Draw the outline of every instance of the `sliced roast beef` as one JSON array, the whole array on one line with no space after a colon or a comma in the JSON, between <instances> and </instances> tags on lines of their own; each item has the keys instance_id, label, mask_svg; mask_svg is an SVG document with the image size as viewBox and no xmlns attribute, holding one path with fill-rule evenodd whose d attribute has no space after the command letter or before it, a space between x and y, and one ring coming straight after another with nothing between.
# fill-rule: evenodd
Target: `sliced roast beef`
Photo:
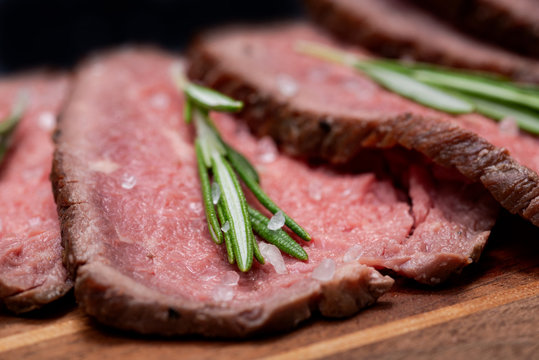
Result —
<instances>
[{"instance_id":1,"label":"sliced roast beef","mask_svg":"<svg viewBox=\"0 0 539 360\"><path fill-rule=\"evenodd\" d=\"M280 154L270 139L257 140L227 115L214 114L225 140L239 149L255 164L261 175L261 185L284 209L310 232L314 240L302 243L309 255L308 262L266 252L266 265L255 264L248 273L240 273L235 266L228 264L225 247L215 245L208 236L192 145L192 133L182 118L183 101L169 78L169 69L175 58L157 51L125 49L94 58L80 68L73 94L60 122L54 163L53 180L69 269L76 278L75 294L80 305L86 312L107 324L146 333L176 334L197 333L209 336L239 337L258 332L289 329L310 316L314 310L331 317L347 316L372 303L391 286L393 280L362 264L362 259L377 267L388 267L426 283L436 283L475 259L484 245L494 221L496 208L488 194L472 185L434 178L430 172L409 171L413 207L409 205L406 194L373 173L343 173L324 167L313 167ZM463 235L453 242L457 232Z\"/></svg>"},{"instance_id":2,"label":"sliced roast beef","mask_svg":"<svg viewBox=\"0 0 539 360\"><path fill-rule=\"evenodd\" d=\"M440 1L418 0L411 0L433 12L442 19L447 20L461 28L465 29L482 38L530 56L539 56L539 3L535 0L477 0L473 1L453 0Z\"/></svg>"},{"instance_id":3,"label":"sliced roast beef","mask_svg":"<svg viewBox=\"0 0 539 360\"><path fill-rule=\"evenodd\" d=\"M0 79L0 118L7 117L21 93L25 92L28 99L27 108L12 138L13 143L0 167L0 300L9 309L15 312L23 312L32 310L63 296L72 286L62 262L62 252L59 223L49 179L51 168L53 151L52 132L56 125L56 115L67 93L68 81L67 76L39 73Z\"/></svg>"},{"instance_id":4,"label":"sliced roast beef","mask_svg":"<svg viewBox=\"0 0 539 360\"><path fill-rule=\"evenodd\" d=\"M489 45L459 32L444 24L430 14L409 2L398 0L306 0L307 7L314 19L339 37L355 44L360 45L385 56L408 58L450 66L499 73L521 81L539 83L539 61L513 54L494 45Z\"/></svg>"},{"instance_id":5,"label":"sliced roast beef","mask_svg":"<svg viewBox=\"0 0 539 360\"><path fill-rule=\"evenodd\" d=\"M223 29L204 35L192 46L190 76L245 102L246 107L242 115L258 135L271 135L288 152L296 155L320 157L335 162L346 162L353 158L364 147L390 148L397 145L418 151L442 166L457 170L472 181L482 183L503 207L528 219L539 226L539 138L520 132L510 119L498 124L480 115L451 116L429 109L384 90L355 70L299 54L293 50L299 40L308 40L328 43L328 39L305 24L291 24L265 28L241 28Z\"/></svg>"}]
</instances>

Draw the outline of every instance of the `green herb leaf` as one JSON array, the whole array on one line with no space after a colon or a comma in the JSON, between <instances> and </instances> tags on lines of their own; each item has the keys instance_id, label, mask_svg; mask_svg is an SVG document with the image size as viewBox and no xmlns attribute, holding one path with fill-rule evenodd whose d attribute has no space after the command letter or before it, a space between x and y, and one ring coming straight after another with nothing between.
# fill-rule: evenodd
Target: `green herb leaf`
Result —
<instances>
[{"instance_id":1,"label":"green herb leaf","mask_svg":"<svg viewBox=\"0 0 539 360\"><path fill-rule=\"evenodd\" d=\"M209 119L207 112L204 111L197 108L193 108L192 113L198 137L200 141L201 152L203 156L206 167L210 168L212 165L211 158L214 152L224 155L226 154L226 150L220 138L215 131L213 125Z\"/></svg>"},{"instance_id":2,"label":"green herb leaf","mask_svg":"<svg viewBox=\"0 0 539 360\"><path fill-rule=\"evenodd\" d=\"M2 162L8 149L11 144L12 136L15 131L17 126L22 118L27 101L27 96L25 93L21 93L12 108L11 114L1 121L0 122L0 163Z\"/></svg>"},{"instance_id":3,"label":"green herb leaf","mask_svg":"<svg viewBox=\"0 0 539 360\"><path fill-rule=\"evenodd\" d=\"M408 75L410 71L404 66L395 62L367 59L362 60L358 57L346 52L338 50L332 47L316 43L302 41L297 44L296 49L298 52L313 56L322 59L357 68L379 84L392 91L400 95L430 107L447 112L457 114L468 113L473 111L473 105L457 97L451 95L443 91L420 82Z\"/></svg>"},{"instance_id":4,"label":"green herb leaf","mask_svg":"<svg viewBox=\"0 0 539 360\"><path fill-rule=\"evenodd\" d=\"M539 111L539 96L535 96L504 85L499 82L481 77L467 74L461 74L454 72L443 72L431 70L419 70L414 72L414 77L420 81L430 84L443 87L462 92L492 99L499 100L503 102L509 102L534 109Z\"/></svg>"},{"instance_id":5,"label":"green herb leaf","mask_svg":"<svg viewBox=\"0 0 539 360\"><path fill-rule=\"evenodd\" d=\"M418 81L410 76L394 70L384 67L378 66L374 63L364 62L359 62L355 66L384 87L402 96L413 100L429 107L453 114L460 114L473 112L474 109L472 104L458 97L453 96L448 93Z\"/></svg>"},{"instance_id":6,"label":"green herb leaf","mask_svg":"<svg viewBox=\"0 0 539 360\"><path fill-rule=\"evenodd\" d=\"M263 256L260 251L258 244L254 238L253 236L253 249L254 255L257 260L260 264L265 264L265 260ZM253 228L254 231L254 226L252 221L252 217L250 218L251 222L251 225Z\"/></svg>"},{"instance_id":7,"label":"green herb leaf","mask_svg":"<svg viewBox=\"0 0 539 360\"><path fill-rule=\"evenodd\" d=\"M228 260L230 264L233 264L235 260L234 254L234 250L231 238L230 239L229 231L225 232L224 231L224 236L226 247L227 252ZM217 206L217 211L221 224L224 226L228 220L225 213L223 202L222 200L219 200Z\"/></svg>"},{"instance_id":8,"label":"green herb leaf","mask_svg":"<svg viewBox=\"0 0 539 360\"><path fill-rule=\"evenodd\" d=\"M241 110L243 106L242 102L233 99L211 89L188 82L184 86L184 91L189 99L205 109L226 112L235 112Z\"/></svg>"},{"instance_id":9,"label":"green herb leaf","mask_svg":"<svg viewBox=\"0 0 539 360\"><path fill-rule=\"evenodd\" d=\"M539 113L527 109L500 103L495 101L469 96L470 101L474 103L476 107L476 111L488 117L498 120L502 120L506 118L513 118L520 128L533 134L539 135Z\"/></svg>"},{"instance_id":10,"label":"green herb leaf","mask_svg":"<svg viewBox=\"0 0 539 360\"><path fill-rule=\"evenodd\" d=\"M241 168L235 168L240 177L247 186L264 207L265 207L274 214L279 211L282 211L267 195L253 178L252 178ZM283 211L285 219L285 224L295 233L305 241L310 241L311 239L310 235L299 225Z\"/></svg>"},{"instance_id":11,"label":"green herb leaf","mask_svg":"<svg viewBox=\"0 0 539 360\"><path fill-rule=\"evenodd\" d=\"M209 231L213 241L218 244L222 244L223 238L212 200L210 181L207 168L204 161L200 144L198 138L195 142L195 148L198 167L199 175L201 183L202 194Z\"/></svg>"},{"instance_id":12,"label":"green herb leaf","mask_svg":"<svg viewBox=\"0 0 539 360\"><path fill-rule=\"evenodd\" d=\"M248 209L254 231L260 236L268 242L274 245L282 251L301 260L307 260L308 256L304 249L295 241L282 229L276 230L271 230L267 227L270 220L259 212L251 207L248 208Z\"/></svg>"},{"instance_id":13,"label":"green herb leaf","mask_svg":"<svg viewBox=\"0 0 539 360\"><path fill-rule=\"evenodd\" d=\"M254 237L249 219L246 201L238 181L231 167L221 155L215 152L212 156L212 167L215 178L221 189L221 198L226 219L230 222L230 229L228 230L234 251L234 256L239 269L244 272L248 271L251 268L253 260L253 245Z\"/></svg>"},{"instance_id":14,"label":"green herb leaf","mask_svg":"<svg viewBox=\"0 0 539 360\"><path fill-rule=\"evenodd\" d=\"M256 170L252 164L242 155L236 151L231 147L227 144L223 142L223 144L226 149L226 155L231 164L237 171L241 171L247 176L254 180L257 184L260 182L259 176Z\"/></svg>"},{"instance_id":15,"label":"green herb leaf","mask_svg":"<svg viewBox=\"0 0 539 360\"><path fill-rule=\"evenodd\" d=\"M191 101L188 99L186 99L184 106L184 120L187 124L191 123L192 119L192 110L193 106Z\"/></svg>"}]
</instances>

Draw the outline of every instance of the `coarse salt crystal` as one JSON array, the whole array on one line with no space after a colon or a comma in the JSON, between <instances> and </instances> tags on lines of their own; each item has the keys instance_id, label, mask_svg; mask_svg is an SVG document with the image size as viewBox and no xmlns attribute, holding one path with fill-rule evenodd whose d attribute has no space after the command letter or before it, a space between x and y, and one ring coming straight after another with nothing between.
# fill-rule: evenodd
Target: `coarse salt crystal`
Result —
<instances>
[{"instance_id":1,"label":"coarse salt crystal","mask_svg":"<svg viewBox=\"0 0 539 360\"><path fill-rule=\"evenodd\" d=\"M214 300L218 302L231 300L234 296L234 291L233 287L226 285L217 285L213 290L212 295Z\"/></svg>"},{"instance_id":2,"label":"coarse salt crystal","mask_svg":"<svg viewBox=\"0 0 539 360\"><path fill-rule=\"evenodd\" d=\"M284 226L285 222L285 218L283 212L279 210L278 212L274 214L268 223L267 228L274 231L280 229Z\"/></svg>"},{"instance_id":3,"label":"coarse salt crystal","mask_svg":"<svg viewBox=\"0 0 539 360\"><path fill-rule=\"evenodd\" d=\"M319 184L311 183L310 183L308 187L308 194L310 198L316 201L320 201L322 198L322 189L320 185Z\"/></svg>"},{"instance_id":4,"label":"coarse salt crystal","mask_svg":"<svg viewBox=\"0 0 539 360\"><path fill-rule=\"evenodd\" d=\"M499 124L499 129L500 133L511 136L516 136L519 134L519 130L518 125L514 118L510 117L505 117Z\"/></svg>"},{"instance_id":5,"label":"coarse salt crystal","mask_svg":"<svg viewBox=\"0 0 539 360\"><path fill-rule=\"evenodd\" d=\"M230 229L230 225L229 221L226 221L222 227L221 226L221 230L225 233L227 233Z\"/></svg>"},{"instance_id":6,"label":"coarse salt crystal","mask_svg":"<svg viewBox=\"0 0 539 360\"><path fill-rule=\"evenodd\" d=\"M129 190L133 188L136 184L137 180L135 176L127 174L124 174L122 178L122 182L121 184L122 188Z\"/></svg>"},{"instance_id":7,"label":"coarse salt crystal","mask_svg":"<svg viewBox=\"0 0 539 360\"><path fill-rule=\"evenodd\" d=\"M50 112L44 112L39 115L38 122L40 128L44 130L52 130L55 126L56 122L56 118L54 114Z\"/></svg>"},{"instance_id":8,"label":"coarse salt crystal","mask_svg":"<svg viewBox=\"0 0 539 360\"><path fill-rule=\"evenodd\" d=\"M195 213L198 214L202 212L202 204L198 202L191 202L189 205L189 209Z\"/></svg>"},{"instance_id":9,"label":"coarse salt crystal","mask_svg":"<svg viewBox=\"0 0 539 360\"><path fill-rule=\"evenodd\" d=\"M164 109L169 105L170 101L170 100L167 94L163 93L158 93L151 97L150 102L150 103L154 108L159 109Z\"/></svg>"},{"instance_id":10,"label":"coarse salt crystal","mask_svg":"<svg viewBox=\"0 0 539 360\"><path fill-rule=\"evenodd\" d=\"M351 262L357 260L361 255L362 249L360 245L356 244L351 247L348 250L343 257L343 261L346 262Z\"/></svg>"},{"instance_id":11,"label":"coarse salt crystal","mask_svg":"<svg viewBox=\"0 0 539 360\"><path fill-rule=\"evenodd\" d=\"M41 219L39 217L36 217L29 219L29 225L32 227L39 225L41 223Z\"/></svg>"},{"instance_id":12,"label":"coarse salt crystal","mask_svg":"<svg viewBox=\"0 0 539 360\"><path fill-rule=\"evenodd\" d=\"M276 272L276 273L281 274L287 274L288 272L281 253L279 249L274 245L263 242L259 242L259 247L260 251L266 262L271 264Z\"/></svg>"},{"instance_id":13,"label":"coarse salt crystal","mask_svg":"<svg viewBox=\"0 0 539 360\"><path fill-rule=\"evenodd\" d=\"M227 271L224 276L221 282L224 285L233 286L238 284L240 277L240 276L237 272L233 271Z\"/></svg>"},{"instance_id":14,"label":"coarse salt crystal","mask_svg":"<svg viewBox=\"0 0 539 360\"><path fill-rule=\"evenodd\" d=\"M321 263L313 270L311 277L314 279L321 281L328 281L332 279L335 272L336 265L335 263L332 259L326 258L327 259L323 259Z\"/></svg>"},{"instance_id":15,"label":"coarse salt crystal","mask_svg":"<svg viewBox=\"0 0 539 360\"><path fill-rule=\"evenodd\" d=\"M296 94L298 90L298 86L295 80L290 76L286 74L279 74L276 78L278 88L281 94L286 97L290 97Z\"/></svg>"},{"instance_id":16,"label":"coarse salt crystal","mask_svg":"<svg viewBox=\"0 0 539 360\"><path fill-rule=\"evenodd\" d=\"M270 163L274 162L277 158L278 151L273 140L267 137L263 137L257 144L257 149L258 159L263 163Z\"/></svg>"},{"instance_id":17,"label":"coarse salt crystal","mask_svg":"<svg viewBox=\"0 0 539 360\"><path fill-rule=\"evenodd\" d=\"M219 184L215 183L212 183L211 190L212 201L215 206L218 202L220 198L221 194L221 190Z\"/></svg>"}]
</instances>

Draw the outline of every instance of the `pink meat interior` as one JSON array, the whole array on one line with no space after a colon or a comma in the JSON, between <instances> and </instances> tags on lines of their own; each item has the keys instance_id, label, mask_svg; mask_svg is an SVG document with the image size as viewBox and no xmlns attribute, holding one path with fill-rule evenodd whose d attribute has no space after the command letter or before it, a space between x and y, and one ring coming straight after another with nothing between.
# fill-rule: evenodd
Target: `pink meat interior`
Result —
<instances>
[{"instance_id":1,"label":"pink meat interior","mask_svg":"<svg viewBox=\"0 0 539 360\"><path fill-rule=\"evenodd\" d=\"M174 59L157 52L126 50L112 56L94 59L79 76L80 86L75 93L71 110L77 112L77 140L72 149L80 165L77 175L92 194L89 201L101 211L101 217L94 225L103 230L104 256L110 264L126 275L147 286L169 295L186 296L199 301L217 300L223 286L238 269L227 262L225 247L214 244L210 239L206 225L194 155L192 131L182 118L183 100L170 79L169 71ZM262 300L275 293L276 289L289 287L310 276L323 259L332 259L338 265L343 263L343 257L354 245L359 244L376 266L384 267L383 259L399 258L401 263L412 258L405 252L415 252L408 245L410 232L414 226L414 216L404 194L396 189L390 181L377 179L372 173L342 174L323 167L311 168L304 163L279 154L270 139L257 140L228 116L216 114L215 119L226 140L251 160L261 174L262 186L277 203L313 236L311 243L301 242L310 258L304 262L284 255L288 275L278 275L271 264L257 264L247 273L241 273L238 285L233 287L235 300L246 301ZM460 247L472 246L478 232L487 231L473 222L485 215L483 209L466 204L473 227L456 217L450 218L442 208L432 222L437 226L432 235L453 229L464 230L470 234L460 237L462 242L453 246L442 241L425 252L461 251ZM423 219L427 219L436 203L430 193L439 191L435 185L416 201L424 204ZM87 150L77 152L76 146Z\"/></svg>"},{"instance_id":2,"label":"pink meat interior","mask_svg":"<svg viewBox=\"0 0 539 360\"><path fill-rule=\"evenodd\" d=\"M12 138L13 144L0 167L0 198L2 203L0 207L0 279L6 288L0 288L0 296L6 296L36 287L54 278L61 282L65 282L66 274L61 261L60 229L49 177L51 169L53 148L51 136L56 124L56 117L67 90L68 82L66 77L41 74L30 74L25 76L6 79L0 82L0 120L9 115L14 104L22 92L26 94L28 100L25 113Z\"/></svg>"}]
</instances>

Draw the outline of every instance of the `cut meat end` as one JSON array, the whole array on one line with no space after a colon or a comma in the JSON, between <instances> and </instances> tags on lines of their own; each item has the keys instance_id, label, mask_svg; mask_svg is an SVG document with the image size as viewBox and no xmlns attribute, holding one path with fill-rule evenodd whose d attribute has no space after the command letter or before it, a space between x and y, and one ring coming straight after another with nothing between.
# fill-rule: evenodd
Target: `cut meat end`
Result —
<instances>
[{"instance_id":1,"label":"cut meat end","mask_svg":"<svg viewBox=\"0 0 539 360\"><path fill-rule=\"evenodd\" d=\"M190 51L191 65L189 72L191 77L243 101L247 104L241 116L258 135L271 135L287 152L297 155L327 159L336 163L350 162L365 146L387 148L397 146L416 150L440 165L457 170L471 181L483 184L503 207L539 225L539 138L511 129L510 119L500 125L480 115L450 116L427 108L384 90L355 70L299 54L294 49L299 40L304 40L331 43L329 39L305 24L282 25L262 28L244 27L215 31L199 38Z\"/></svg>"},{"instance_id":2,"label":"cut meat end","mask_svg":"<svg viewBox=\"0 0 539 360\"><path fill-rule=\"evenodd\" d=\"M0 167L0 198L2 202L0 209L0 299L11 311L19 313L33 310L62 296L70 289L72 284L62 263L62 252L59 223L49 179L52 161L53 147L51 136L56 124L56 116L67 93L68 79L65 75L37 73L22 75L0 80L0 119L8 115L21 92L25 92L28 97L28 103L24 115L13 136L13 143Z\"/></svg>"},{"instance_id":3,"label":"cut meat end","mask_svg":"<svg viewBox=\"0 0 539 360\"><path fill-rule=\"evenodd\" d=\"M499 73L519 81L539 83L539 61L514 54L496 46L487 44L461 33L444 24L420 8L409 2L396 0L305 0L307 8L315 20L340 38L365 47L384 56L407 58L461 68Z\"/></svg>"},{"instance_id":4,"label":"cut meat end","mask_svg":"<svg viewBox=\"0 0 539 360\"><path fill-rule=\"evenodd\" d=\"M444 19L476 35L493 43L500 44L523 54L539 57L539 32L537 24L539 24L539 4L534 0L480 0L470 1L456 0L444 1L412 0Z\"/></svg>"},{"instance_id":5,"label":"cut meat end","mask_svg":"<svg viewBox=\"0 0 539 360\"><path fill-rule=\"evenodd\" d=\"M386 245L392 241L403 249L414 225L414 220L404 194L386 180L378 179L373 173L343 174L324 167L313 167L279 154L270 139L257 140L228 116L215 114L217 124L228 142L242 151L255 165L261 174L262 186L279 205L309 231L314 240L302 243L310 258L305 262L283 255L287 274L278 274L271 264L255 264L249 273L239 273L234 265L228 264L225 248L212 242L207 231L192 144L192 133L181 118L183 101L169 78L169 68L175 60L171 56L151 50L125 49L117 52L93 58L80 68L73 94L60 123L54 164L53 181L70 268L76 275L75 294L80 305L86 312L109 325L146 333L178 334L197 333L209 336L240 337L256 333L290 329L316 311L331 317L347 316L372 303L392 285L393 280L354 259L345 261L344 254L357 243ZM468 229L477 235L459 239L481 247L492 224L484 224ZM469 248L457 252L465 261L455 262L448 273L459 269L469 262ZM410 263L429 283L433 277L428 266L417 267ZM405 263L408 255L396 247L393 255ZM450 222L438 219L441 227L451 226Z\"/></svg>"}]
</instances>

